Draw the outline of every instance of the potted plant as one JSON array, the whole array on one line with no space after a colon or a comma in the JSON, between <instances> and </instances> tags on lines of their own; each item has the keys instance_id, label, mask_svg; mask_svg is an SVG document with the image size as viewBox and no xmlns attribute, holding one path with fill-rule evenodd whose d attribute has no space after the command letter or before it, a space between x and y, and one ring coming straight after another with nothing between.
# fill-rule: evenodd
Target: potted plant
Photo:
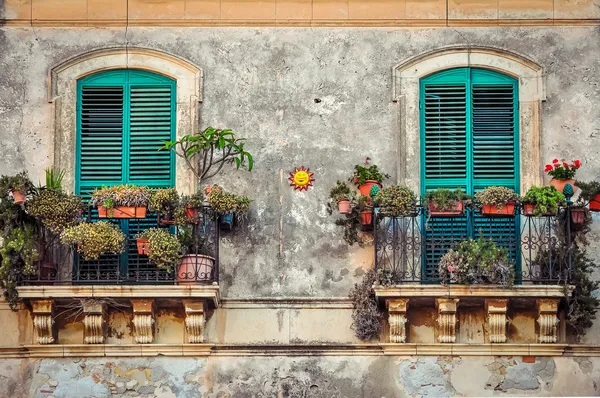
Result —
<instances>
[{"instance_id":1,"label":"potted plant","mask_svg":"<svg viewBox=\"0 0 600 398\"><path fill-rule=\"evenodd\" d=\"M151 228L142 232L136 236L136 240L139 254L147 255L149 260L159 268L169 272L180 263L181 259L180 255L182 248L177 236L169 232L168 229L155 228Z\"/></svg>"},{"instance_id":2,"label":"potted plant","mask_svg":"<svg viewBox=\"0 0 600 398\"><path fill-rule=\"evenodd\" d=\"M407 186L393 185L382 189L374 198L374 201L379 208L379 212L383 215L389 217L398 217L413 216L417 213L416 206L417 197Z\"/></svg>"},{"instance_id":3,"label":"potted plant","mask_svg":"<svg viewBox=\"0 0 600 398\"><path fill-rule=\"evenodd\" d=\"M68 245L74 245L85 260L96 260L103 254L119 254L124 251L126 238L122 231L116 226L108 222L96 222L92 223L84 223L65 228L60 236L62 243Z\"/></svg>"},{"instance_id":4,"label":"potted plant","mask_svg":"<svg viewBox=\"0 0 600 398\"><path fill-rule=\"evenodd\" d=\"M182 255L177 272L177 280L179 284L186 285L193 285L212 280L213 273L216 261L209 249L208 244L207 237L197 234L197 226L191 226L187 225L178 229L178 237L182 250Z\"/></svg>"},{"instance_id":5,"label":"potted plant","mask_svg":"<svg viewBox=\"0 0 600 398\"><path fill-rule=\"evenodd\" d=\"M564 160L559 161L556 157L552 162L552 164L547 164L544 171L553 178L549 183L556 188L559 192L563 193L566 184L570 184L576 190L574 177L577 171L581 166L580 160L575 160L571 163L569 163Z\"/></svg>"},{"instance_id":6,"label":"potted plant","mask_svg":"<svg viewBox=\"0 0 600 398\"><path fill-rule=\"evenodd\" d=\"M148 188L144 186L138 186L128 184L115 186L98 188L92 193L92 203L98 210L98 217L103 218L145 218L151 194Z\"/></svg>"},{"instance_id":7,"label":"potted plant","mask_svg":"<svg viewBox=\"0 0 600 398\"><path fill-rule=\"evenodd\" d=\"M580 225L584 224L586 217L586 208L583 206L573 206L571 209L571 222L576 225Z\"/></svg>"},{"instance_id":8,"label":"potted plant","mask_svg":"<svg viewBox=\"0 0 600 398\"><path fill-rule=\"evenodd\" d=\"M338 180L335 186L331 189L330 194L330 198L333 203L337 203L338 209L341 214L349 214L351 211L351 202L356 196L354 192L349 188L347 184L343 182Z\"/></svg>"},{"instance_id":9,"label":"potted plant","mask_svg":"<svg viewBox=\"0 0 600 398\"><path fill-rule=\"evenodd\" d=\"M28 176L27 172L23 171L13 176L9 176L3 175L0 179L0 195L3 197L9 197L13 199L14 203L20 205L25 203L28 194L34 191L34 186Z\"/></svg>"},{"instance_id":10,"label":"potted plant","mask_svg":"<svg viewBox=\"0 0 600 398\"><path fill-rule=\"evenodd\" d=\"M424 197L430 216L435 217L454 217L463 215L464 209L464 201L471 198L460 189L452 190L445 188L439 188L439 189L428 191Z\"/></svg>"},{"instance_id":11,"label":"potted plant","mask_svg":"<svg viewBox=\"0 0 600 398\"><path fill-rule=\"evenodd\" d=\"M509 259L508 254L506 249L500 248L492 241L481 238L477 240L470 239L459 243L455 248L448 251L439 261L438 270L439 276L442 284L452 283L465 284L497 284L507 286L512 286L515 276L514 265Z\"/></svg>"},{"instance_id":12,"label":"potted plant","mask_svg":"<svg viewBox=\"0 0 600 398\"><path fill-rule=\"evenodd\" d=\"M528 191L522 200L523 206L523 214L527 216L537 216L535 217L556 215L558 211L559 206L563 206L566 205L566 199L563 193L559 192L554 186L537 187L533 186Z\"/></svg>"},{"instance_id":13,"label":"potted plant","mask_svg":"<svg viewBox=\"0 0 600 398\"><path fill-rule=\"evenodd\" d=\"M574 184L581 189L578 201L589 204L589 211L600 212L600 182L596 181L585 182L581 181L578 181Z\"/></svg>"},{"instance_id":14,"label":"potted plant","mask_svg":"<svg viewBox=\"0 0 600 398\"><path fill-rule=\"evenodd\" d=\"M506 187L496 186L490 186L481 191L476 193L475 196L476 200L482 205L482 215L489 216L514 216L514 212L516 204L520 197L512 190Z\"/></svg>"},{"instance_id":15,"label":"potted plant","mask_svg":"<svg viewBox=\"0 0 600 398\"><path fill-rule=\"evenodd\" d=\"M80 218L84 208L84 205L80 197L55 189L42 188L32 195L26 206L26 211L33 217L40 221L43 226L53 233L60 234L66 228L75 225Z\"/></svg>"},{"instance_id":16,"label":"potted plant","mask_svg":"<svg viewBox=\"0 0 600 398\"><path fill-rule=\"evenodd\" d=\"M357 204L360 216L361 225L365 228L369 228L372 224L373 214L373 203L372 199L368 196L361 195L358 199Z\"/></svg>"},{"instance_id":17,"label":"potted plant","mask_svg":"<svg viewBox=\"0 0 600 398\"><path fill-rule=\"evenodd\" d=\"M150 199L147 207L152 211L157 213L161 224L166 225L175 225L175 213L180 204L180 198L175 188L159 188L151 191Z\"/></svg>"},{"instance_id":18,"label":"potted plant","mask_svg":"<svg viewBox=\"0 0 600 398\"><path fill-rule=\"evenodd\" d=\"M374 185L378 185L380 189L382 181L390 176L384 173L379 170L377 165L364 166L360 165L355 165L355 170L353 176L350 180L352 182L357 186L360 192L364 196L370 196L371 190Z\"/></svg>"},{"instance_id":19,"label":"potted plant","mask_svg":"<svg viewBox=\"0 0 600 398\"><path fill-rule=\"evenodd\" d=\"M185 210L185 214L188 220L195 222L199 221L199 214L204 202L204 194L200 191L196 192L196 193L189 196L183 196L181 199L181 204Z\"/></svg>"},{"instance_id":20,"label":"potted plant","mask_svg":"<svg viewBox=\"0 0 600 398\"><path fill-rule=\"evenodd\" d=\"M250 201L247 197L238 195L225 191L221 187L214 185L207 197L207 202L219 216L219 222L221 229L228 230L232 229L235 215L244 215L248 210Z\"/></svg>"}]
</instances>

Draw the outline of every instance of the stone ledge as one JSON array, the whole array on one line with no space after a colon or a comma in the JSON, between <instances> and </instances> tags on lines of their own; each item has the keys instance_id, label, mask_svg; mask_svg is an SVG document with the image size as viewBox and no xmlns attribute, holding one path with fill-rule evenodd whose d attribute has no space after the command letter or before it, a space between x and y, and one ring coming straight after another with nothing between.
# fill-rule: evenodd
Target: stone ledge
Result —
<instances>
[{"instance_id":1,"label":"stone ledge","mask_svg":"<svg viewBox=\"0 0 600 398\"><path fill-rule=\"evenodd\" d=\"M24 286L17 288L20 298L25 299L46 299L69 298L198 298L210 300L215 307L220 306L220 293L218 285L181 286L179 285L168 286L144 285L128 286L118 285L87 285L85 286Z\"/></svg>"},{"instance_id":2,"label":"stone ledge","mask_svg":"<svg viewBox=\"0 0 600 398\"><path fill-rule=\"evenodd\" d=\"M394 344L374 343L374 344L318 345L225 345L203 344L154 344L102 345L29 345L14 347L0 347L0 358L6 359L11 358L121 357L138 357L171 356L179 357L192 356L198 357L219 356L235 357L256 356L430 356L534 356L571 357L575 356L600 357L600 345L535 344Z\"/></svg>"},{"instance_id":3,"label":"stone ledge","mask_svg":"<svg viewBox=\"0 0 600 398\"><path fill-rule=\"evenodd\" d=\"M565 297L564 286L542 285L526 285L514 286L511 288L489 285L473 285L469 286L461 285L433 285L407 284L405 285L396 285L387 287L379 286L374 287L376 298L416 297L444 297L448 298L459 297L487 297L526 298ZM572 290L569 286L569 295Z\"/></svg>"}]
</instances>

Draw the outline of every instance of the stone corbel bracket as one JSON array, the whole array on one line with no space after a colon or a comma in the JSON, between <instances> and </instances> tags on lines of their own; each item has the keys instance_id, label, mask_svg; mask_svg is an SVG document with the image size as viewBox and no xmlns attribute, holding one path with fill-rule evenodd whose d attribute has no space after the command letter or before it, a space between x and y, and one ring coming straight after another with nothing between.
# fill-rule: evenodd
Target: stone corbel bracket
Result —
<instances>
[{"instance_id":1,"label":"stone corbel bracket","mask_svg":"<svg viewBox=\"0 0 600 398\"><path fill-rule=\"evenodd\" d=\"M103 344L105 340L106 322L105 318L106 310L106 304L100 303L84 303L83 307L84 317L83 323L84 325L84 344Z\"/></svg>"},{"instance_id":2,"label":"stone corbel bracket","mask_svg":"<svg viewBox=\"0 0 600 398\"><path fill-rule=\"evenodd\" d=\"M185 313L185 325L189 343L203 343L204 339L205 313L207 304L205 300L183 300L183 302Z\"/></svg>"},{"instance_id":3,"label":"stone corbel bracket","mask_svg":"<svg viewBox=\"0 0 600 398\"><path fill-rule=\"evenodd\" d=\"M436 298L436 306L438 313L438 327L437 331L438 336L437 338L440 343L455 343L456 339L457 311L459 299L443 298Z\"/></svg>"},{"instance_id":4,"label":"stone corbel bracket","mask_svg":"<svg viewBox=\"0 0 600 398\"><path fill-rule=\"evenodd\" d=\"M154 299L131 299L131 303L133 307L134 339L136 343L143 344L149 344L153 342L154 334L155 317L154 310Z\"/></svg>"},{"instance_id":5,"label":"stone corbel bracket","mask_svg":"<svg viewBox=\"0 0 600 398\"><path fill-rule=\"evenodd\" d=\"M508 304L508 299L485 299L485 305L488 321L488 334L490 343L505 343L507 340L506 332L507 328L506 328L508 321L506 316Z\"/></svg>"},{"instance_id":6,"label":"stone corbel bracket","mask_svg":"<svg viewBox=\"0 0 600 398\"><path fill-rule=\"evenodd\" d=\"M408 298L401 298L397 299L389 299L385 301L388 309L388 319L390 330L389 339L391 343L406 343L407 335L406 330L407 320L406 313L408 308L409 300Z\"/></svg>"},{"instance_id":7,"label":"stone corbel bracket","mask_svg":"<svg viewBox=\"0 0 600 398\"><path fill-rule=\"evenodd\" d=\"M539 343L557 343L558 340L557 335L557 328L559 321L557 316L560 299L539 299L536 301L538 312L539 336Z\"/></svg>"},{"instance_id":8,"label":"stone corbel bracket","mask_svg":"<svg viewBox=\"0 0 600 398\"><path fill-rule=\"evenodd\" d=\"M41 345L51 344L55 342L53 331L54 320L53 319L53 300L31 300L34 328L37 335L37 343Z\"/></svg>"}]
</instances>

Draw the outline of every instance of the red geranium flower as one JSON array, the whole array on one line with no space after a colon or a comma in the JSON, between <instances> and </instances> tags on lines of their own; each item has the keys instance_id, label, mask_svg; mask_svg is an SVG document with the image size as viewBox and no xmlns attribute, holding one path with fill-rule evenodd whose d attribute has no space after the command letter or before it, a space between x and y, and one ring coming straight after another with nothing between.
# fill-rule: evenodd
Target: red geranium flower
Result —
<instances>
[{"instance_id":1,"label":"red geranium flower","mask_svg":"<svg viewBox=\"0 0 600 398\"><path fill-rule=\"evenodd\" d=\"M566 169L567 167L568 169L569 165L567 162L563 161L563 165Z\"/></svg>"},{"instance_id":2,"label":"red geranium flower","mask_svg":"<svg viewBox=\"0 0 600 398\"><path fill-rule=\"evenodd\" d=\"M549 164L547 164L544 171L547 172L551 171L553 168L553 166Z\"/></svg>"},{"instance_id":3,"label":"red geranium flower","mask_svg":"<svg viewBox=\"0 0 600 398\"><path fill-rule=\"evenodd\" d=\"M580 168L581 166L581 161L579 160L575 160L574 163L576 167L576 168Z\"/></svg>"},{"instance_id":4,"label":"red geranium flower","mask_svg":"<svg viewBox=\"0 0 600 398\"><path fill-rule=\"evenodd\" d=\"M552 163L556 164L557 162L558 164L559 160L555 158L556 159L553 159Z\"/></svg>"}]
</instances>

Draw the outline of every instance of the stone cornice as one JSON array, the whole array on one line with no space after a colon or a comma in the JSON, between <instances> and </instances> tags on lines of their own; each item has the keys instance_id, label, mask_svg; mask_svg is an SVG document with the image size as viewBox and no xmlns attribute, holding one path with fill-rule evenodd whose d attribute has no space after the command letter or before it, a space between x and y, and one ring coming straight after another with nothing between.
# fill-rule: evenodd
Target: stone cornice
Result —
<instances>
[{"instance_id":1,"label":"stone cornice","mask_svg":"<svg viewBox=\"0 0 600 398\"><path fill-rule=\"evenodd\" d=\"M536 344L397 344L374 343L372 344L359 344L287 345L238 345L206 344L165 344L91 345L87 344L73 345L29 345L13 347L0 347L0 358L55 358L78 357L140 357L171 356L180 357L191 356L198 357L221 356L239 357L248 356L379 356L383 355L398 356L535 356L569 357L576 356L600 357L600 345Z\"/></svg>"},{"instance_id":2,"label":"stone cornice","mask_svg":"<svg viewBox=\"0 0 600 398\"><path fill-rule=\"evenodd\" d=\"M564 297L565 293L564 286L556 285L522 285L509 288L491 285L474 285L470 286L458 285L412 285L397 285L388 287L380 286L374 286L376 298L412 297L478 297L493 298L497 297L514 298L533 298L556 297ZM572 291L571 287L568 291Z\"/></svg>"}]
</instances>

